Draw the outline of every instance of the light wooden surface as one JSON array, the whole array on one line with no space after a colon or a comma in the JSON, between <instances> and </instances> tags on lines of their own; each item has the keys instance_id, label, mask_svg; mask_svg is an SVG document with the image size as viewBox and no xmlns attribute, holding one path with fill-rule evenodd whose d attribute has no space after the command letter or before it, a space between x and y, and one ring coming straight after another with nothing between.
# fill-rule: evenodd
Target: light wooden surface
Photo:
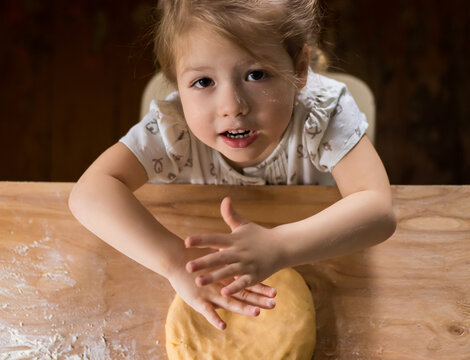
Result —
<instances>
[{"instance_id":1,"label":"light wooden surface","mask_svg":"<svg viewBox=\"0 0 470 360\"><path fill-rule=\"evenodd\" d=\"M166 280L128 259L86 231L70 214L67 207L67 199L72 183L16 183L0 182L0 359L165 359L164 340L164 326L167 309L174 294ZM470 186L395 186L393 190L399 223L397 233L386 242L363 252L297 268L311 287L317 310L318 343L314 359L441 359L449 360L470 359ZM224 195L232 195L236 209L252 220L268 226L299 219L319 211L340 198L334 187L292 186L247 187L172 185L146 185L136 193L163 224L180 235L227 230L219 215L219 204Z\"/></svg>"}]
</instances>

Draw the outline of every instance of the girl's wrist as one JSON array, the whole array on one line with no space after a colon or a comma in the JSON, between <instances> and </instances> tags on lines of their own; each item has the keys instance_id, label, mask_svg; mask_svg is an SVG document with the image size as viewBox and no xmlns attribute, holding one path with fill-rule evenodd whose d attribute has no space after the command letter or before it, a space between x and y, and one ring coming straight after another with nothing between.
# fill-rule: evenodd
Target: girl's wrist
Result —
<instances>
[{"instance_id":1,"label":"girl's wrist","mask_svg":"<svg viewBox=\"0 0 470 360\"><path fill-rule=\"evenodd\" d=\"M191 260L193 260L207 254L208 253L207 249L189 248L183 248L182 250L175 254L174 258L169 261L169 265L165 274L162 274L171 282L175 279L188 276L188 273L186 269L186 264Z\"/></svg>"},{"instance_id":2,"label":"girl's wrist","mask_svg":"<svg viewBox=\"0 0 470 360\"><path fill-rule=\"evenodd\" d=\"M274 242L273 246L275 250L277 260L276 261L276 266L279 270L284 268L291 267L297 265L292 257L291 251L292 239L290 239L285 227L285 223L284 225L280 225L272 229L274 235L273 238Z\"/></svg>"}]
</instances>

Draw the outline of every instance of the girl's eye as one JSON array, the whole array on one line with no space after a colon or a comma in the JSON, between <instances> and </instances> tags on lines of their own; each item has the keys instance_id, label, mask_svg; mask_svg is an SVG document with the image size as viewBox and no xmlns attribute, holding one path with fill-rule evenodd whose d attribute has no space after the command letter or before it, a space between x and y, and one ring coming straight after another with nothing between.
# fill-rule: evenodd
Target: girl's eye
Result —
<instances>
[{"instance_id":1,"label":"girl's eye","mask_svg":"<svg viewBox=\"0 0 470 360\"><path fill-rule=\"evenodd\" d=\"M261 70L256 70L252 71L248 74L247 79L249 81L259 81L265 79L268 75L265 71Z\"/></svg>"},{"instance_id":2,"label":"girl's eye","mask_svg":"<svg viewBox=\"0 0 470 360\"><path fill-rule=\"evenodd\" d=\"M192 86L194 86L202 89L207 87L212 86L214 85L214 81L212 79L208 78L202 78L194 82Z\"/></svg>"}]
</instances>

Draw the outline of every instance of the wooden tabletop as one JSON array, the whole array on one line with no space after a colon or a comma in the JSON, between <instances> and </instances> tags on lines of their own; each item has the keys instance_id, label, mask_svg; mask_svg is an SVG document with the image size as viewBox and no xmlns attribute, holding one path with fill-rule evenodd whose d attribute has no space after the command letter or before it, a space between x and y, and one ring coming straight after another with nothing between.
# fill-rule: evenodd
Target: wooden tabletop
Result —
<instances>
[{"instance_id":1,"label":"wooden tabletop","mask_svg":"<svg viewBox=\"0 0 470 360\"><path fill-rule=\"evenodd\" d=\"M28 183L0 182L0 359L166 359L164 331L165 317L174 292L165 279L127 258L85 230L71 215L67 206L67 199L73 183ZM391 239L375 247L354 254L296 268L310 285L316 306L318 338L314 359L423 359L468 360L470 356L470 186L393 186L395 206L399 222L398 230ZM298 220L323 209L340 198L336 188L315 186L269 186L251 187L179 185L145 185L136 194L162 223L180 236L217 231L228 231L219 214L219 203L225 195L233 196L235 210L252 220L266 226Z\"/></svg>"}]
</instances>

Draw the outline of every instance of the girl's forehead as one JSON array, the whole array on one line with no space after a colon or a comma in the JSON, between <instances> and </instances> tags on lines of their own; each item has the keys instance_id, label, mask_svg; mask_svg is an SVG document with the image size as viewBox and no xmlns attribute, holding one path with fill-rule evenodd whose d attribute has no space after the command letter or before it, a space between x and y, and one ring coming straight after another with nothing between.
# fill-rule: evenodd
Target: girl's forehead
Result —
<instances>
[{"instance_id":1,"label":"girl's forehead","mask_svg":"<svg viewBox=\"0 0 470 360\"><path fill-rule=\"evenodd\" d=\"M207 48L210 47L215 48L220 47L239 48L235 42L224 36L217 31L207 26L194 26L176 37L174 45L175 49L175 55L177 58L192 55L187 52L193 52L199 49L203 52L203 47Z\"/></svg>"},{"instance_id":2,"label":"girl's forehead","mask_svg":"<svg viewBox=\"0 0 470 360\"><path fill-rule=\"evenodd\" d=\"M235 40L221 34L221 32L214 29L209 26L200 24L187 29L184 33L178 35L175 40L174 45L174 59L176 64L182 60L190 58L197 52L202 52L208 48L215 50L226 48L230 48L231 51L236 52L239 56L247 59L247 61L252 60L258 61L262 59L276 66L277 63L285 63L286 58L290 59L290 57L280 42L273 39L259 39L256 45L244 48L238 43ZM218 53L216 50L214 55L215 57ZM240 38L240 43L244 40Z\"/></svg>"},{"instance_id":3,"label":"girl's forehead","mask_svg":"<svg viewBox=\"0 0 470 360\"><path fill-rule=\"evenodd\" d=\"M240 59L247 62L251 59L250 55L241 49L234 43L213 31L206 31L197 29L189 32L175 42L175 58L176 72L182 75L188 70L203 70L203 68L207 68L219 66L227 60L240 62Z\"/></svg>"}]
</instances>

